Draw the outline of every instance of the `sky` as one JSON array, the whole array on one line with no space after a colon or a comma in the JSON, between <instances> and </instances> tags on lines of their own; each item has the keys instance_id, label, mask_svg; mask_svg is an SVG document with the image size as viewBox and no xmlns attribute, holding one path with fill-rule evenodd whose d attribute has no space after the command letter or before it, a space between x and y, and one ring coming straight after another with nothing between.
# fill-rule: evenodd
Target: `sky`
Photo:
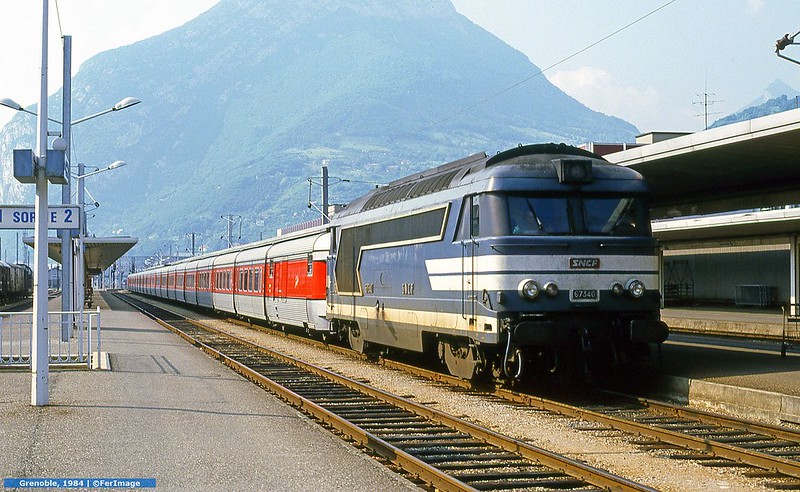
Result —
<instances>
[{"instance_id":1,"label":"sky","mask_svg":"<svg viewBox=\"0 0 800 492\"><path fill-rule=\"evenodd\" d=\"M768 85L778 79L800 90L800 66L778 58L775 54L775 41L785 34L800 32L800 12L793 0L571 0L451 0L458 11L527 56L558 87L592 109L627 120L643 131L696 131L704 129L706 114L709 122L739 110L760 97ZM49 94L56 92L61 86L61 33L73 36L73 74L78 71L81 64L95 54L159 34L184 23L216 4L218 0L57 0L50 0ZM0 0L0 65L0 98L8 97L26 107L38 102L41 55L41 0ZM10 120L14 112L0 106L0 127ZM800 60L800 44L788 47L784 53Z\"/></svg>"}]
</instances>

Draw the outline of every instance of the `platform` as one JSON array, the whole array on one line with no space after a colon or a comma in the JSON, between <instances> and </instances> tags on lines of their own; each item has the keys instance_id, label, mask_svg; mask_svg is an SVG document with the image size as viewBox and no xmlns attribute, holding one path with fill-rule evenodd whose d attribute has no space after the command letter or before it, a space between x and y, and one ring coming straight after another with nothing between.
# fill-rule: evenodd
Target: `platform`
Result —
<instances>
[{"instance_id":1,"label":"platform","mask_svg":"<svg viewBox=\"0 0 800 492\"><path fill-rule=\"evenodd\" d=\"M758 307L749 308L717 306L712 307L693 306L689 307L671 307L661 310L661 317L674 332L688 331L695 333L716 334L751 338L781 340L783 332L783 314L779 307L762 308ZM793 336L799 336L796 332Z\"/></svg>"},{"instance_id":2,"label":"platform","mask_svg":"<svg viewBox=\"0 0 800 492\"><path fill-rule=\"evenodd\" d=\"M0 478L156 478L157 491L218 490L286 490L290 491L351 490L417 490L411 483L386 470L376 462L352 448L270 394L236 374L110 294L103 293L101 299L103 350L109 352L113 371L50 370L50 406L33 408L30 404L30 371L0 372L0 450Z\"/></svg>"},{"instance_id":3,"label":"platform","mask_svg":"<svg viewBox=\"0 0 800 492\"><path fill-rule=\"evenodd\" d=\"M800 342L793 332L792 344L787 351L786 357L781 357L782 347L783 316L779 308L685 307L662 310L662 319L671 327L670 339L662 346L661 391L673 398L697 406L728 411L746 418L768 421L773 423L786 422L800 425Z\"/></svg>"}]
</instances>

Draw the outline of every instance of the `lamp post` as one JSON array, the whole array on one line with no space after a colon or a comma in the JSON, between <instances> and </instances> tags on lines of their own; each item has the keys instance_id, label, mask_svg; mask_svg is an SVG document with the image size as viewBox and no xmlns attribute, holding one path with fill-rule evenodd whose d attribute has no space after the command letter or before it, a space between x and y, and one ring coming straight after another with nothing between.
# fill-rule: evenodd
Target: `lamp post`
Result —
<instances>
[{"instance_id":1,"label":"lamp post","mask_svg":"<svg viewBox=\"0 0 800 492\"><path fill-rule=\"evenodd\" d=\"M47 96L48 0L43 0L42 17L42 33L39 113L37 117L37 140L38 162L35 168L36 197L35 202L35 240L36 252L34 258L34 277L33 322L31 337L32 348L31 353L31 404L35 406L46 406L49 402L49 366L47 288L47 222L44 218L48 209L47 192L47 182L45 171L47 152Z\"/></svg>"},{"instance_id":2,"label":"lamp post","mask_svg":"<svg viewBox=\"0 0 800 492\"><path fill-rule=\"evenodd\" d=\"M42 32L39 112L37 116L37 146L35 164L33 169L34 181L36 186L34 240L36 251L34 258L34 270L33 323L31 337L31 373L32 377L31 392L31 404L35 406L46 406L49 402L49 361L47 289L48 226L47 221L48 204L46 166L47 166L48 120L60 123L47 117L48 32L48 0L42 0ZM112 111L117 111L138 104L140 100L133 98L126 98L109 109L70 123L69 113L64 119L64 133L69 136L71 124L76 124ZM0 105L31 114L35 114L10 99L1 99ZM58 151L69 153L68 142L61 138ZM71 50L71 39L65 42L65 53ZM71 93L66 91L63 99L71 99ZM64 104L68 114L71 110L70 105ZM70 63L65 63L65 67L71 71ZM71 89L71 84L67 84L67 89ZM64 193L68 198L70 193Z\"/></svg>"}]
</instances>

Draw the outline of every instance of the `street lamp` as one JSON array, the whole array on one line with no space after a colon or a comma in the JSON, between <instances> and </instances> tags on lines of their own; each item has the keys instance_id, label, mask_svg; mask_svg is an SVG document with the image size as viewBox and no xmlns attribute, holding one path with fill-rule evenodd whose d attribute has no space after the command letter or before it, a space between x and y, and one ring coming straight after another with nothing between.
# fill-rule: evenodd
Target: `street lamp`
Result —
<instances>
[{"instance_id":1,"label":"street lamp","mask_svg":"<svg viewBox=\"0 0 800 492\"><path fill-rule=\"evenodd\" d=\"M30 114L34 116L38 116L36 112L26 109L18 103L12 99L8 98L2 98L0 101L0 105L7 107L14 110L24 112ZM56 123L61 124L61 122L52 118L47 117L48 120Z\"/></svg>"},{"instance_id":2,"label":"street lamp","mask_svg":"<svg viewBox=\"0 0 800 492\"><path fill-rule=\"evenodd\" d=\"M72 178L80 180L93 175L112 170L125 166L127 162L122 160L118 160L104 168L98 169L94 171L84 174L72 175ZM80 168L84 164L79 164L79 174L80 172Z\"/></svg>"},{"instance_id":3,"label":"street lamp","mask_svg":"<svg viewBox=\"0 0 800 492\"><path fill-rule=\"evenodd\" d=\"M141 100L133 97L126 97L118 102L110 108L88 116L79 119L71 122L71 125L75 125L108 113L122 110L133 106L137 104L141 103Z\"/></svg>"},{"instance_id":4,"label":"street lamp","mask_svg":"<svg viewBox=\"0 0 800 492\"><path fill-rule=\"evenodd\" d=\"M126 97L118 102L112 107L91 115L72 121L71 121L70 125L75 125L108 113L123 110L135 105L141 103L141 100L133 97ZM0 105L35 116L39 115L32 110L26 109L12 99L8 98L2 98L0 101ZM64 124L60 121L49 117L47 119L52 122L59 124Z\"/></svg>"}]
</instances>

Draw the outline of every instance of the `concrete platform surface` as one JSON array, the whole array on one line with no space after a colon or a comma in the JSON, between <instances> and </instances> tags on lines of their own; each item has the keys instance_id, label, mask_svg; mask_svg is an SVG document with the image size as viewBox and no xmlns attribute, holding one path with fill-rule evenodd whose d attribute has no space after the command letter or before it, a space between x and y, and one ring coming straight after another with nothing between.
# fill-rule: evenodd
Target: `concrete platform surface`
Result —
<instances>
[{"instance_id":1,"label":"concrete platform surface","mask_svg":"<svg viewBox=\"0 0 800 492\"><path fill-rule=\"evenodd\" d=\"M800 423L800 355L795 347L790 349L785 357L781 357L781 344L776 341L757 341L678 334L671 334L670 339L662 346L662 391L675 399L711 409L728 411L746 418L776 422Z\"/></svg>"},{"instance_id":2,"label":"concrete platform surface","mask_svg":"<svg viewBox=\"0 0 800 492\"><path fill-rule=\"evenodd\" d=\"M50 372L50 406L33 408L30 404L31 372L0 371L0 478L155 478L158 491L229 490L333 491L416 490L415 486L339 440L267 392L239 376L109 294L103 293L100 304L102 325L102 350L110 353L113 371L62 370Z\"/></svg>"}]
</instances>

